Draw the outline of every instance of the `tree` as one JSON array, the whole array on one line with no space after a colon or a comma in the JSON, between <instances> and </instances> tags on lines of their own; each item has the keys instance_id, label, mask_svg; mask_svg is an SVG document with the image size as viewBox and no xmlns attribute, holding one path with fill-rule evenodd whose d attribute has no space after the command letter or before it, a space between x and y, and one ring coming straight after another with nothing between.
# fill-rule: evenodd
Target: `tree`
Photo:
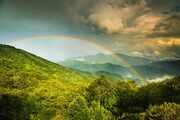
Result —
<instances>
[{"instance_id":1,"label":"tree","mask_svg":"<svg viewBox=\"0 0 180 120\"><path fill-rule=\"evenodd\" d=\"M136 85L133 81L122 82L124 81L121 81L117 82L114 86L116 91L117 97L117 113L115 113L119 116L121 113L126 112L134 112L134 109L133 111L134 107L136 110L135 105L136 107L136 96L135 96L138 89L137 83Z\"/></svg>"},{"instance_id":2,"label":"tree","mask_svg":"<svg viewBox=\"0 0 180 120\"><path fill-rule=\"evenodd\" d=\"M151 106L150 104L150 106L146 111L144 115L145 116L140 119L147 120L180 120L180 105L175 103L165 103L159 106L157 105Z\"/></svg>"},{"instance_id":3,"label":"tree","mask_svg":"<svg viewBox=\"0 0 180 120\"><path fill-rule=\"evenodd\" d=\"M148 83L150 84L141 87L138 91L136 97L137 95L138 100L138 104L140 105L145 109L147 109L150 104L154 105L157 104L162 104L164 100L163 100L162 96L161 92L162 94L162 85L159 83Z\"/></svg>"},{"instance_id":4,"label":"tree","mask_svg":"<svg viewBox=\"0 0 180 120\"><path fill-rule=\"evenodd\" d=\"M162 96L164 99L164 101L171 102L173 102L180 103L180 76L178 77L174 77L176 78L166 80L161 83L162 85L162 93L161 91Z\"/></svg>"},{"instance_id":5,"label":"tree","mask_svg":"<svg viewBox=\"0 0 180 120\"><path fill-rule=\"evenodd\" d=\"M84 97L80 96L78 97L69 104L69 114L72 119L73 120L89 120L90 118L89 109L87 105L86 100L85 101Z\"/></svg>"},{"instance_id":6,"label":"tree","mask_svg":"<svg viewBox=\"0 0 180 120\"><path fill-rule=\"evenodd\" d=\"M33 107L35 107L25 99L18 96L7 94L0 94L0 119L3 120L28 120L30 117L31 112L30 108Z\"/></svg>"},{"instance_id":7,"label":"tree","mask_svg":"<svg viewBox=\"0 0 180 120\"><path fill-rule=\"evenodd\" d=\"M112 115L111 112L106 109L102 106L100 106L100 103L95 101L93 101L91 105L89 111L90 109L91 119L92 120L111 120L112 119Z\"/></svg>"},{"instance_id":8,"label":"tree","mask_svg":"<svg viewBox=\"0 0 180 120\"><path fill-rule=\"evenodd\" d=\"M122 120L139 120L139 115L138 114L130 113L124 113L117 119Z\"/></svg>"},{"instance_id":9,"label":"tree","mask_svg":"<svg viewBox=\"0 0 180 120\"><path fill-rule=\"evenodd\" d=\"M100 106L102 106L106 109L108 110L112 110L112 109L116 102L116 98L115 91L110 82L103 76L101 76L101 77L93 82L87 89L88 96L87 98L90 104L92 102L90 101L95 101L100 103Z\"/></svg>"}]
</instances>

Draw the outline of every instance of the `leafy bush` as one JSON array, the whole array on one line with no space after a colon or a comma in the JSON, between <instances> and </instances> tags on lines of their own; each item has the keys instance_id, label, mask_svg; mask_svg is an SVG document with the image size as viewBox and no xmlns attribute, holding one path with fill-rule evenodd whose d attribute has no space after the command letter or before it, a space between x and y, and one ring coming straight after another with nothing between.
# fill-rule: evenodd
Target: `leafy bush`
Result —
<instances>
[{"instance_id":1,"label":"leafy bush","mask_svg":"<svg viewBox=\"0 0 180 120\"><path fill-rule=\"evenodd\" d=\"M116 98L115 91L110 82L103 76L100 77L100 78L96 80L87 88L87 92L88 96L87 98L89 102L94 101L99 102L100 104L100 106L102 106L106 109L111 110L116 103Z\"/></svg>"},{"instance_id":2,"label":"leafy bush","mask_svg":"<svg viewBox=\"0 0 180 120\"><path fill-rule=\"evenodd\" d=\"M77 98L70 103L69 106L69 114L72 119L73 120L90 120L89 108L88 107L86 101L83 97L79 97Z\"/></svg>"},{"instance_id":3,"label":"leafy bush","mask_svg":"<svg viewBox=\"0 0 180 120\"><path fill-rule=\"evenodd\" d=\"M139 120L139 114L131 113L124 113L117 119L120 120Z\"/></svg>"},{"instance_id":4,"label":"leafy bush","mask_svg":"<svg viewBox=\"0 0 180 120\"><path fill-rule=\"evenodd\" d=\"M29 108L33 108L36 106L34 106L29 102L25 99L18 96L6 94L1 94L0 97L0 119L3 120L26 120L30 119L31 109Z\"/></svg>"},{"instance_id":5,"label":"leafy bush","mask_svg":"<svg viewBox=\"0 0 180 120\"><path fill-rule=\"evenodd\" d=\"M147 109L145 113L144 118L141 119L148 120L180 120L180 105L175 103L165 103L159 106L157 105L151 106Z\"/></svg>"}]
</instances>

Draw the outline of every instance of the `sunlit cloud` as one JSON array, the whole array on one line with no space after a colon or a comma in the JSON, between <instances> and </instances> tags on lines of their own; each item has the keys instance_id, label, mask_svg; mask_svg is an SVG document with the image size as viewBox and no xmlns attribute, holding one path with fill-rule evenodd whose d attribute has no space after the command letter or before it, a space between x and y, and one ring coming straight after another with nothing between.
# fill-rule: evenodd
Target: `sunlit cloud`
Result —
<instances>
[{"instance_id":1,"label":"sunlit cloud","mask_svg":"<svg viewBox=\"0 0 180 120\"><path fill-rule=\"evenodd\" d=\"M130 55L154 58L158 57L164 59L180 57L178 52L180 48L179 44L180 34L180 12L179 8L180 4L179 0L168 1L146 0L74 0L52 0L51 2L48 0L28 0L28 7L26 1L22 0L2 0L0 7L0 43L7 43L14 39L25 38L36 36L58 35L75 36L73 37L85 38L89 40L97 43L103 46L104 45L113 49L117 52L121 52ZM49 48L52 46L48 46Z\"/></svg>"},{"instance_id":2,"label":"sunlit cloud","mask_svg":"<svg viewBox=\"0 0 180 120\"><path fill-rule=\"evenodd\" d=\"M180 57L179 50L180 52L180 39L178 38L157 38L155 39L150 39L142 40L137 42L136 40L132 41L131 40L131 44L133 44L133 46L131 46L129 53L130 54L134 56L145 57L157 58L162 59L167 59L172 58L172 59ZM119 45L117 42L117 46L119 47L123 47L124 49L129 46L129 43L123 42L122 41Z\"/></svg>"},{"instance_id":3,"label":"sunlit cloud","mask_svg":"<svg viewBox=\"0 0 180 120\"><path fill-rule=\"evenodd\" d=\"M121 5L125 4L123 5L125 6L118 6L118 4L114 4L109 2L104 2L99 5L99 4L94 6L90 9L90 13L88 17L88 22L94 26L95 26L96 29L99 29L103 31L101 32L112 33L124 33L128 27L132 25L129 24L133 23L132 20L138 16L138 15L147 10L145 6L146 4L144 0L141 1L135 4L128 4L124 3Z\"/></svg>"},{"instance_id":4,"label":"sunlit cloud","mask_svg":"<svg viewBox=\"0 0 180 120\"><path fill-rule=\"evenodd\" d=\"M162 18L162 16L151 13L147 13L149 14L145 14L143 15L138 17L135 21L135 22L134 26L130 27L126 29L125 28L125 33L128 34L134 33L139 34L145 34L152 33L154 28L155 28L155 26L159 23Z\"/></svg>"}]
</instances>

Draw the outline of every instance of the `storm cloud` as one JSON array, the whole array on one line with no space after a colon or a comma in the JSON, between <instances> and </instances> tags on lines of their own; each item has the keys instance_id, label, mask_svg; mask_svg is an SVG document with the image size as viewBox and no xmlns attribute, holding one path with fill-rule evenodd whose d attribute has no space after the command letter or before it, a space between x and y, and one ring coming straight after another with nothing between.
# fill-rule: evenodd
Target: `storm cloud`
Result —
<instances>
[{"instance_id":1,"label":"storm cloud","mask_svg":"<svg viewBox=\"0 0 180 120\"><path fill-rule=\"evenodd\" d=\"M110 0L0 0L0 35L1 41L4 39L10 39L9 35L10 36L18 38L18 35L27 37L28 36L49 35L54 34L59 35L59 34L75 36L80 37L86 37L86 39L88 35L89 40L93 40L98 43L112 48L120 52L124 52L126 54L151 57L152 56L164 58L166 56L169 58L179 57L180 25L180 4L179 0ZM165 45L173 42L178 44L172 44L169 46ZM4 40L3 43L7 43ZM141 45L144 44L143 48Z\"/></svg>"}]
</instances>

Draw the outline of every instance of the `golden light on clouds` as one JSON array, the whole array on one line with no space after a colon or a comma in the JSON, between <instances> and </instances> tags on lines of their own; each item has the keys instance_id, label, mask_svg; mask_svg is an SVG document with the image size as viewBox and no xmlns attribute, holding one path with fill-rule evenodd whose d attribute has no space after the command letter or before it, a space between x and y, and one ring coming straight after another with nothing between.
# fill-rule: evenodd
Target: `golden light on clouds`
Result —
<instances>
[{"instance_id":1,"label":"golden light on clouds","mask_svg":"<svg viewBox=\"0 0 180 120\"><path fill-rule=\"evenodd\" d=\"M127 42L123 42L121 41L117 42L117 46L120 48L124 49L128 48L130 54L134 56L138 56L142 57L144 56L149 57L153 56L154 57L162 57L173 58L179 56L178 52L176 51L180 50L180 39L178 38L148 38L150 39L146 39L136 40L138 39L131 40L131 43ZM131 44L133 45L129 47L129 44Z\"/></svg>"},{"instance_id":2,"label":"golden light on clouds","mask_svg":"<svg viewBox=\"0 0 180 120\"><path fill-rule=\"evenodd\" d=\"M132 33L141 34L141 33L145 34L153 32L152 31L159 22L161 19L162 21L162 16L151 13L147 14L145 14L141 16L138 17L135 21L135 25L132 27L128 27L130 28L125 29L125 33L129 34Z\"/></svg>"},{"instance_id":3,"label":"golden light on clouds","mask_svg":"<svg viewBox=\"0 0 180 120\"><path fill-rule=\"evenodd\" d=\"M90 40L109 47L113 47L114 50L128 55L143 56L141 57L148 56L148 57L155 56L160 56L180 57L179 51L180 51L179 39L180 37L180 6L179 1L175 1L171 0L167 1L159 0L67 0L63 1L59 0L52 0L55 2L49 2L48 0L44 0L44 4L35 0L28 1L29 7L24 8L27 4L24 0L12 1L4 1L4 7L2 7L2 12L0 22L1 30L0 34L2 43L6 43L6 40L9 40L20 37L22 32L22 36L33 36L56 35L62 35L73 36L81 38L90 38ZM8 7L11 6L11 9Z\"/></svg>"},{"instance_id":4,"label":"golden light on clouds","mask_svg":"<svg viewBox=\"0 0 180 120\"><path fill-rule=\"evenodd\" d=\"M180 38L165 38L165 40L161 39L156 40L156 38L154 41L155 45L158 44L156 45L163 46L167 46L165 47L174 46L180 46Z\"/></svg>"}]
</instances>

